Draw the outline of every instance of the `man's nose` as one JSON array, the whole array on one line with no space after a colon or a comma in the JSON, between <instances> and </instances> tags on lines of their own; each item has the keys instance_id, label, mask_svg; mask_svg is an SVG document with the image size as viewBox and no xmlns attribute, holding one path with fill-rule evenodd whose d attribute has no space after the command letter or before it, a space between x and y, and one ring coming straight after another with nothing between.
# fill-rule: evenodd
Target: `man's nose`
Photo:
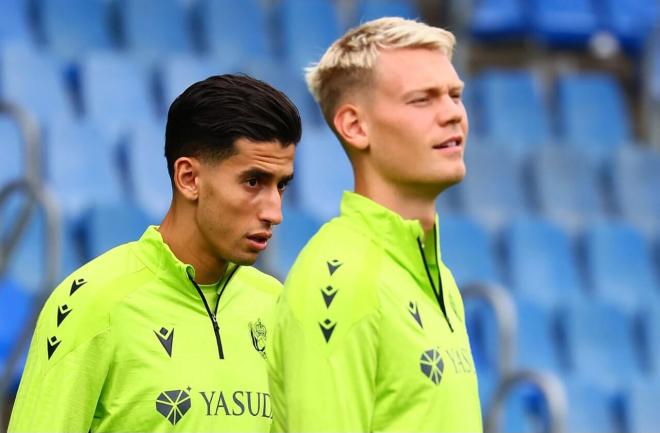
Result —
<instances>
[{"instance_id":1,"label":"man's nose","mask_svg":"<svg viewBox=\"0 0 660 433\"><path fill-rule=\"evenodd\" d=\"M259 220L266 222L270 225L279 225L282 221L282 199L280 191L276 188L273 188L273 191L269 190L261 204L259 216Z\"/></svg>"}]
</instances>

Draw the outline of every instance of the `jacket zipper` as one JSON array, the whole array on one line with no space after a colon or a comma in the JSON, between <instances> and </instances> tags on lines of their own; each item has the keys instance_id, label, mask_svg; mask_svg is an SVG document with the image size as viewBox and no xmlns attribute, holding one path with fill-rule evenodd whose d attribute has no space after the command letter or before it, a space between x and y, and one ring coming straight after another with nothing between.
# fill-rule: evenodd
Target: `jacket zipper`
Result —
<instances>
[{"instance_id":1,"label":"jacket zipper","mask_svg":"<svg viewBox=\"0 0 660 433\"><path fill-rule=\"evenodd\" d=\"M452 325L448 317L445 306L444 299L440 266L438 264L438 290L435 285L428 266L426 262L423 246L420 238L417 238L418 246L427 276L430 283L437 302L452 333L454 332ZM435 258L437 262L437 241L435 227L433 232L434 236Z\"/></svg>"},{"instance_id":2,"label":"jacket zipper","mask_svg":"<svg viewBox=\"0 0 660 433\"><path fill-rule=\"evenodd\" d=\"M231 279L240 266L236 266L226 280L219 292L214 311L212 312L206 299L200 287L189 274L188 277L191 282L197 291L203 303L207 313L212 323L213 328L218 350L219 359L224 359L224 353L220 333L220 329L217 320L217 313L220 299L226 287Z\"/></svg>"}]
</instances>

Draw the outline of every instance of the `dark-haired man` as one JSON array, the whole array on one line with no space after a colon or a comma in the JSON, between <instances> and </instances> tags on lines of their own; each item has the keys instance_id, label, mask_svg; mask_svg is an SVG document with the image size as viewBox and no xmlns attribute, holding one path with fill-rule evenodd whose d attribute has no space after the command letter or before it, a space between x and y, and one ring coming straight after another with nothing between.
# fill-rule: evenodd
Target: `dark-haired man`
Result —
<instances>
[{"instance_id":1,"label":"dark-haired man","mask_svg":"<svg viewBox=\"0 0 660 433\"><path fill-rule=\"evenodd\" d=\"M160 226L150 226L138 241L119 246L78 269L57 287L42 310L31 345L26 366L9 425L9 431L268 431L272 419L264 352L269 330L269 312L281 287L277 281L251 267L260 252L265 249L273 226L281 222L281 196L293 174L294 149L302 134L298 111L285 95L264 83L246 76L225 75L212 77L192 85L171 104L166 131L165 154L173 188L172 204Z\"/></svg>"}]
</instances>

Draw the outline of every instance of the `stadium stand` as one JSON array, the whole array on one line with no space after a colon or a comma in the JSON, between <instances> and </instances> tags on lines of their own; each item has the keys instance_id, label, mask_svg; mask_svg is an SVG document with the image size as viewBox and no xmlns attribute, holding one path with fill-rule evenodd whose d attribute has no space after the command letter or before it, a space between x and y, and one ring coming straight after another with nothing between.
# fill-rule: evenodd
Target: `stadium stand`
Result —
<instances>
[{"instance_id":1,"label":"stadium stand","mask_svg":"<svg viewBox=\"0 0 660 433\"><path fill-rule=\"evenodd\" d=\"M445 20L458 36L455 63L467 85L463 97L472 124L466 158L467 176L462 183L445 191L437 202L443 258L462 289L471 283L503 286L516 303L517 324L515 367L552 372L560 378L568 394L567 432L654 431L660 423L657 401L660 397L660 140L657 116L660 111L660 2L651 0L451 0L451 10L468 10L465 23L457 13ZM59 279L89 259L122 242L136 239L148 224L160 222L172 192L163 155L165 114L172 100L194 81L219 73L245 71L282 89L298 106L304 122L303 139L297 149L296 178L285 195L284 217L259 265L283 280L297 253L322 223L337 214L342 191L353 189L351 168L338 140L330 133L305 85L304 70L346 26L387 14L420 17L429 1L396 0L3 0L0 15L0 101L18 104L38 122L42 148L43 179L61 211ZM44 275L44 215L36 212L0 280L0 373ZM498 371L501 349L494 312L482 299L465 299L466 320L478 375L484 416L492 406L494 390L503 378ZM501 431L547 431L548 418L538 391L524 383L506 398ZM0 189L24 173L25 141L13 120L0 112ZM593 40L604 37L617 41L623 49L604 61L594 50ZM1 209L0 244L8 237L7 215L15 215L14 201Z\"/></svg>"}]
</instances>

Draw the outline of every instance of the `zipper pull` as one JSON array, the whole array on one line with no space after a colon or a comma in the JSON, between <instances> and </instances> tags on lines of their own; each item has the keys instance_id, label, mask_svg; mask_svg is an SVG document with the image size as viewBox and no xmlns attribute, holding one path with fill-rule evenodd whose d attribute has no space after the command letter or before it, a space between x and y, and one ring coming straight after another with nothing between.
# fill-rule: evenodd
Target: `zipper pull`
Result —
<instances>
[{"instance_id":1,"label":"zipper pull","mask_svg":"<svg viewBox=\"0 0 660 433\"><path fill-rule=\"evenodd\" d=\"M215 314L211 314L211 317L213 325L215 331L218 331L219 329L219 327L216 316Z\"/></svg>"}]
</instances>

